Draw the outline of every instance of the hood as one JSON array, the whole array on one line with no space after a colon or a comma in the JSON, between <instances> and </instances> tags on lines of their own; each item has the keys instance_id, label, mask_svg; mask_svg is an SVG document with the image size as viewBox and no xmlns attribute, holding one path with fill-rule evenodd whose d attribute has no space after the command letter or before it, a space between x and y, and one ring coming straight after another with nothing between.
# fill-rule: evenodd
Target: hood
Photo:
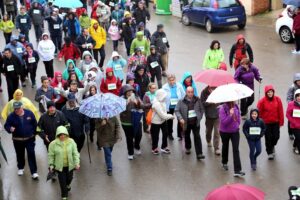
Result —
<instances>
[{"instance_id":1,"label":"hood","mask_svg":"<svg viewBox=\"0 0 300 200\"><path fill-rule=\"evenodd\" d=\"M56 132L56 136L57 138L59 134L64 134L68 136L69 136L69 134L67 128L64 126L59 126L58 128L57 126Z\"/></svg>"},{"instance_id":2,"label":"hood","mask_svg":"<svg viewBox=\"0 0 300 200\"><path fill-rule=\"evenodd\" d=\"M143 39L144 33L141 31L140 31L136 33L136 37L139 39Z\"/></svg>"},{"instance_id":3,"label":"hood","mask_svg":"<svg viewBox=\"0 0 300 200\"><path fill-rule=\"evenodd\" d=\"M128 73L126 77L126 82L131 81L129 80L134 80L135 78L135 76L133 74L129 73Z\"/></svg>"},{"instance_id":4,"label":"hood","mask_svg":"<svg viewBox=\"0 0 300 200\"><path fill-rule=\"evenodd\" d=\"M295 73L297 74L294 74L293 82L296 84L297 83L295 82L300 80L300 73Z\"/></svg>"},{"instance_id":5,"label":"hood","mask_svg":"<svg viewBox=\"0 0 300 200\"><path fill-rule=\"evenodd\" d=\"M96 69L98 73L99 69L98 65L94 64L90 64L92 65L89 65L88 71L91 71L92 69Z\"/></svg>"},{"instance_id":6,"label":"hood","mask_svg":"<svg viewBox=\"0 0 300 200\"><path fill-rule=\"evenodd\" d=\"M188 71L184 73L181 81L183 83L184 82L186 78L191 77L192 77L192 76L191 72ZM193 78L192 81L193 83Z\"/></svg>"},{"instance_id":7,"label":"hood","mask_svg":"<svg viewBox=\"0 0 300 200\"><path fill-rule=\"evenodd\" d=\"M135 90L131 85L127 84L121 87L123 88L120 90L122 90L124 95L127 93L125 92L131 91L135 92Z\"/></svg>"},{"instance_id":8,"label":"hood","mask_svg":"<svg viewBox=\"0 0 300 200\"><path fill-rule=\"evenodd\" d=\"M25 36L25 35L20 33L19 36L19 40L26 37Z\"/></svg>"},{"instance_id":9,"label":"hood","mask_svg":"<svg viewBox=\"0 0 300 200\"><path fill-rule=\"evenodd\" d=\"M258 119L259 117L259 110L256 108L254 108L250 110L250 119L252 119L252 117L251 117L253 112L257 112L258 114Z\"/></svg>"},{"instance_id":10,"label":"hood","mask_svg":"<svg viewBox=\"0 0 300 200\"><path fill-rule=\"evenodd\" d=\"M13 95L13 99L16 100L17 100L16 97L18 93L21 97L22 99L23 95L23 91L19 89L15 90L15 91Z\"/></svg>"},{"instance_id":11,"label":"hood","mask_svg":"<svg viewBox=\"0 0 300 200\"><path fill-rule=\"evenodd\" d=\"M55 80L58 76L62 76L62 73L59 71L55 71L54 76Z\"/></svg>"},{"instance_id":12,"label":"hood","mask_svg":"<svg viewBox=\"0 0 300 200\"><path fill-rule=\"evenodd\" d=\"M238 36L237 34L236 41L237 43L240 39L244 39L245 42L245 38L244 35L240 34Z\"/></svg>"},{"instance_id":13,"label":"hood","mask_svg":"<svg viewBox=\"0 0 300 200\"><path fill-rule=\"evenodd\" d=\"M131 13L129 11L125 11L124 14L125 19L127 17L131 17Z\"/></svg>"},{"instance_id":14,"label":"hood","mask_svg":"<svg viewBox=\"0 0 300 200\"><path fill-rule=\"evenodd\" d=\"M113 73L112 77L113 75L114 77L113 69L111 68L106 68L106 77L108 73L111 72Z\"/></svg>"},{"instance_id":15,"label":"hood","mask_svg":"<svg viewBox=\"0 0 300 200\"><path fill-rule=\"evenodd\" d=\"M97 4L100 6L104 6L105 4L100 0L99 0Z\"/></svg>"},{"instance_id":16,"label":"hood","mask_svg":"<svg viewBox=\"0 0 300 200\"><path fill-rule=\"evenodd\" d=\"M114 19L111 20L111 26L115 21L116 23L118 22Z\"/></svg>"},{"instance_id":17,"label":"hood","mask_svg":"<svg viewBox=\"0 0 300 200\"><path fill-rule=\"evenodd\" d=\"M10 41L18 40L18 36L14 35L13 34L10 38Z\"/></svg>"},{"instance_id":18,"label":"hood","mask_svg":"<svg viewBox=\"0 0 300 200\"><path fill-rule=\"evenodd\" d=\"M92 55L89 51L84 51L82 55L82 60L84 60L84 57L87 55L89 55L93 61L93 59L94 59Z\"/></svg>"},{"instance_id":19,"label":"hood","mask_svg":"<svg viewBox=\"0 0 300 200\"><path fill-rule=\"evenodd\" d=\"M111 59L113 59L115 57L119 57L120 58L121 57L117 51L113 51L112 54Z\"/></svg>"},{"instance_id":20,"label":"hood","mask_svg":"<svg viewBox=\"0 0 300 200\"><path fill-rule=\"evenodd\" d=\"M97 20L93 19L91 21L91 27L95 26L93 25L95 24L97 24L95 23L99 24Z\"/></svg>"},{"instance_id":21,"label":"hood","mask_svg":"<svg viewBox=\"0 0 300 200\"><path fill-rule=\"evenodd\" d=\"M274 89L273 85L266 85L265 88L265 94L267 97L267 93L269 90L273 90L274 94L275 93L275 89Z\"/></svg>"},{"instance_id":22,"label":"hood","mask_svg":"<svg viewBox=\"0 0 300 200\"><path fill-rule=\"evenodd\" d=\"M42 39L46 34L49 38L49 34L47 33L43 33L42 35Z\"/></svg>"},{"instance_id":23,"label":"hood","mask_svg":"<svg viewBox=\"0 0 300 200\"><path fill-rule=\"evenodd\" d=\"M299 94L300 94L300 89L297 89L294 94L294 99L296 99L296 95Z\"/></svg>"},{"instance_id":24,"label":"hood","mask_svg":"<svg viewBox=\"0 0 300 200\"><path fill-rule=\"evenodd\" d=\"M66 69L68 69L69 64L72 63L73 65L73 69L77 68L76 67L74 61L72 59L68 59L66 63Z\"/></svg>"},{"instance_id":25,"label":"hood","mask_svg":"<svg viewBox=\"0 0 300 200\"><path fill-rule=\"evenodd\" d=\"M160 102L164 102L166 100L167 94L165 90L164 89L160 89L156 91L156 99Z\"/></svg>"}]
</instances>

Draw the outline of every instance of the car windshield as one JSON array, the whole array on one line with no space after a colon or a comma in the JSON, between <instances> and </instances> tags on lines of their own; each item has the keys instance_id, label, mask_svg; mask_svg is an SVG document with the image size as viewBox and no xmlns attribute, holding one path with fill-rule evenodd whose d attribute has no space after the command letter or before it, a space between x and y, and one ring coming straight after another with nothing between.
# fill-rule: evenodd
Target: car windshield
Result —
<instances>
[{"instance_id":1,"label":"car windshield","mask_svg":"<svg viewBox=\"0 0 300 200\"><path fill-rule=\"evenodd\" d=\"M240 6L240 3L236 0L217 0L219 7L220 8L224 8L233 7Z\"/></svg>"}]
</instances>

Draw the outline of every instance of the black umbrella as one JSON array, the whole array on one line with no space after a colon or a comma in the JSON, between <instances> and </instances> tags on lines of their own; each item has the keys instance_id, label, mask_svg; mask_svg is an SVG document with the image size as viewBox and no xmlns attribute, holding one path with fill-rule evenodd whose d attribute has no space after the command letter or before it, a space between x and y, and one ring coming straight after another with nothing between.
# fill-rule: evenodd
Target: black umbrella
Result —
<instances>
[{"instance_id":1,"label":"black umbrella","mask_svg":"<svg viewBox=\"0 0 300 200\"><path fill-rule=\"evenodd\" d=\"M56 176L56 172L53 170L49 170L49 173L48 171L46 182L51 179L52 179Z\"/></svg>"},{"instance_id":2,"label":"black umbrella","mask_svg":"<svg viewBox=\"0 0 300 200\"><path fill-rule=\"evenodd\" d=\"M1 142L1 137L0 139L0 150L2 154L3 157L7 163L8 163L6 154L4 150Z\"/></svg>"}]
</instances>

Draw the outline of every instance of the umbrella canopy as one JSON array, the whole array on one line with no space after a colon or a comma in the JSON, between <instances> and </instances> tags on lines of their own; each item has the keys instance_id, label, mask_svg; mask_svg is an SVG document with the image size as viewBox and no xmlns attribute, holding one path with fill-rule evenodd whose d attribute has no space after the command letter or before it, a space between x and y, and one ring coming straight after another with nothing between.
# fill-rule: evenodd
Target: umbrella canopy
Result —
<instances>
[{"instance_id":1,"label":"umbrella canopy","mask_svg":"<svg viewBox=\"0 0 300 200\"><path fill-rule=\"evenodd\" d=\"M104 93L106 94L97 94L86 99L82 101L79 111L80 112L87 116L91 118L110 118L116 116L122 112L126 110L126 100L113 94L109 93Z\"/></svg>"},{"instance_id":2,"label":"umbrella canopy","mask_svg":"<svg viewBox=\"0 0 300 200\"><path fill-rule=\"evenodd\" d=\"M79 0L55 0L53 4L53 5L58 7L61 8L79 8L83 6L82 2Z\"/></svg>"},{"instance_id":3,"label":"umbrella canopy","mask_svg":"<svg viewBox=\"0 0 300 200\"><path fill-rule=\"evenodd\" d=\"M254 187L242 184L229 184L216 189L212 191L206 196L205 200L242 200L240 199L247 200L264 200L265 193L260 190Z\"/></svg>"},{"instance_id":4,"label":"umbrella canopy","mask_svg":"<svg viewBox=\"0 0 300 200\"><path fill-rule=\"evenodd\" d=\"M254 93L253 90L246 86L242 84L234 83L230 83L232 84L223 85L216 88L209 96L206 102L211 103L221 103L235 101L251 96Z\"/></svg>"},{"instance_id":5,"label":"umbrella canopy","mask_svg":"<svg viewBox=\"0 0 300 200\"><path fill-rule=\"evenodd\" d=\"M6 162L7 162L7 157L2 145L1 140L0 138L0 150L2 154L2 155Z\"/></svg>"},{"instance_id":6,"label":"umbrella canopy","mask_svg":"<svg viewBox=\"0 0 300 200\"><path fill-rule=\"evenodd\" d=\"M47 175L46 182L51 179L55 177L56 177L56 173L53 169L53 171L49 171Z\"/></svg>"},{"instance_id":7,"label":"umbrella canopy","mask_svg":"<svg viewBox=\"0 0 300 200\"><path fill-rule=\"evenodd\" d=\"M197 73L195 77L194 78L195 81L204 83L212 87L218 87L218 86L227 84L232 83L236 83L236 82L232 76L231 74L226 71L222 70L210 69L211 70L207 70Z\"/></svg>"},{"instance_id":8,"label":"umbrella canopy","mask_svg":"<svg viewBox=\"0 0 300 200\"><path fill-rule=\"evenodd\" d=\"M300 0L286 0L283 2L287 5L292 5L298 7L300 7Z\"/></svg>"}]
</instances>

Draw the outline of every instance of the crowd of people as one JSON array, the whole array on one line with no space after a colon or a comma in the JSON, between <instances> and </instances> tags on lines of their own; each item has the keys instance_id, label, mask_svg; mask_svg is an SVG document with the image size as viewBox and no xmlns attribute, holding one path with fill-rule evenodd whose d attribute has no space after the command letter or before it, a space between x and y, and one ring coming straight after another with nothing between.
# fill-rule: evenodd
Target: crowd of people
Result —
<instances>
[{"instance_id":1,"label":"crowd of people","mask_svg":"<svg viewBox=\"0 0 300 200\"><path fill-rule=\"evenodd\" d=\"M265 95L258 101L257 108L249 110L254 101L254 95L241 100L240 106L235 102L225 102L221 104L214 104L205 102L215 88L209 85L199 92L190 72L185 72L180 81L173 73L168 73L169 43L163 24L158 24L157 29L152 35L146 26L150 18L147 1L90 1L91 15L87 11L87 2L83 2L83 8L66 10L55 7L51 0L46 2L39 0L28 4L22 1L18 14L15 0L5 0L6 12L0 22L0 28L3 32L6 45L0 56L0 72L6 77L8 102L0 114L5 121L4 129L11 134L17 158L18 175L22 176L24 172L26 148L32 179L38 179L37 166L35 155L35 138L38 134L43 140L48 152L49 171L54 174L52 180L57 172L61 190L61 199L67 199L74 171L80 169L80 152L83 147L87 132L90 142L94 142L94 131L97 133L97 145L99 150L103 149L108 175L111 176L113 171L112 158L113 147L121 138L121 126L125 134L128 160L133 160L143 153L140 144L144 132L151 135L152 153L155 155L172 153L167 144L174 139L173 128L175 123L177 139L184 142L184 150L187 155L191 154L192 143L190 134L193 133L196 159L201 160L205 159L202 149L202 140L200 134L200 124L204 114L205 118L205 139L208 147L213 148L215 154L222 157L222 167L228 171L228 156L229 142L231 141L233 150L234 176L241 177L245 175L242 169L239 153L240 127L244 119L242 130L248 142L250 151L250 162L252 170L257 170L257 158L262 151L261 138L265 136L266 151L270 160L275 159L275 148L280 136L280 127L284 125L284 112L281 98L275 95L275 88L271 85L265 86ZM252 49L242 34L238 36L230 51L229 65L235 69L234 78L237 82L245 85L254 91L254 81L263 82L258 67L254 66L254 58ZM98 93L111 93L126 99L126 110L119 115L111 118L96 119L90 118L79 112L80 102ZM288 104L287 115L290 138L293 142L294 153L299 154L300 146L300 74L296 72L293 85L289 88L287 98ZM228 70L220 41L213 40L205 55L203 65L204 69ZM19 86L27 87L29 75L32 88L36 90L34 101L39 105L37 109L32 101L24 96ZM46 75L40 76L41 86L36 89L36 72L40 59L44 63ZM132 110L143 110L143 118L140 126L134 127ZM55 58L66 66L63 71L54 71L53 62ZM28 34L33 24L37 45L36 50L30 41L34 38ZM106 65L107 43L110 39L113 51ZM127 57L120 56L120 43L125 45ZM160 129L162 133L161 147L159 148ZM13 33L14 28L19 32L18 36ZM0 78L0 91L2 93L1 82Z\"/></svg>"}]
</instances>

